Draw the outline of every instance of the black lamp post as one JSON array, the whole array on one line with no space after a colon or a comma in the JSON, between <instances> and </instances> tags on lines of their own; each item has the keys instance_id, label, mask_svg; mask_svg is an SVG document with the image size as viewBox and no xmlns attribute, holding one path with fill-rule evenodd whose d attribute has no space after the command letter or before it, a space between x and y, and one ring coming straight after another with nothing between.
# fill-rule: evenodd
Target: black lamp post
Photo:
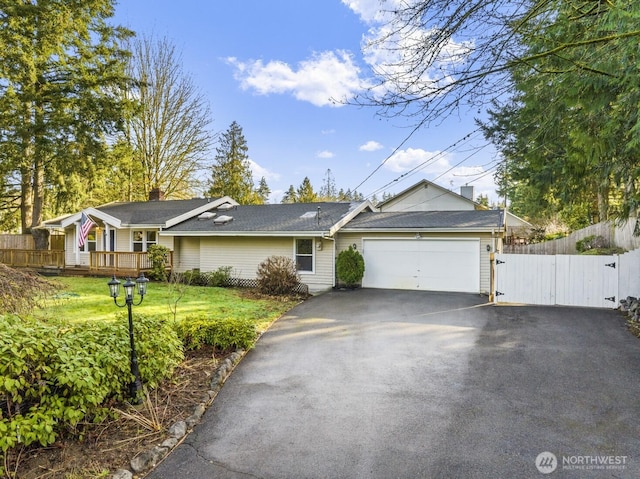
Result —
<instances>
[{"instance_id":1,"label":"black lamp post","mask_svg":"<svg viewBox=\"0 0 640 479\"><path fill-rule=\"evenodd\" d=\"M119 304L117 300L120 293L120 288L121 282L114 276L108 283L110 291L110 295L113 299L116 306L121 307L127 306L128 310L129 336L130 340L131 358L130 357L131 372L134 377L134 381L130 383L130 399L136 403L139 403L139 395L142 390L142 385L135 348L132 313L132 306L141 304L147 291L147 284L149 280L141 273L134 283L129 277L123 286L125 294L125 304ZM134 291L136 288L140 298L138 302L134 304Z\"/></svg>"}]
</instances>

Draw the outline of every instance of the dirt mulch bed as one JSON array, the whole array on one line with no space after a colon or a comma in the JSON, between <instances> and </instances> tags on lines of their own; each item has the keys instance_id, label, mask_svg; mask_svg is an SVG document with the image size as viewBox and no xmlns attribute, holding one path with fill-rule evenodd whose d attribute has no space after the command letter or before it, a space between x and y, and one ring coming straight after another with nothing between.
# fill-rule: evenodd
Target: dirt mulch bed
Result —
<instances>
[{"instance_id":1,"label":"dirt mulch bed","mask_svg":"<svg viewBox=\"0 0 640 479\"><path fill-rule=\"evenodd\" d=\"M5 464L10 477L21 479L74 479L105 478L120 468L127 469L131 459L141 452L161 443L167 436L167 429L177 421L185 419L191 415L196 405L202 402L203 397L210 388L211 379L217 365L227 356L207 346L197 351L187 352L185 360L170 378L149 394L149 400L135 407L124 404L115 405L114 409L127 412L133 417L125 418L120 413L116 419L111 417L98 424L81 424L82 439L62 438L50 447L28 448L10 455ZM158 424L155 429L141 425L145 418Z\"/></svg>"}]
</instances>

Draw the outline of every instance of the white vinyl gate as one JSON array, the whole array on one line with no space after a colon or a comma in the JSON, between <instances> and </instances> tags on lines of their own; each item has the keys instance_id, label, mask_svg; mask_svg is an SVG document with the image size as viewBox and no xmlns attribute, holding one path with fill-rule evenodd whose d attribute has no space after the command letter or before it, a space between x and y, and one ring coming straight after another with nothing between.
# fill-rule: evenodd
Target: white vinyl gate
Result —
<instances>
[{"instance_id":1,"label":"white vinyl gate","mask_svg":"<svg viewBox=\"0 0 640 479\"><path fill-rule=\"evenodd\" d=\"M546 305L557 305L614 308L618 307L618 281L619 259L617 255L607 256L557 255L495 254L495 303L520 303Z\"/></svg>"}]
</instances>

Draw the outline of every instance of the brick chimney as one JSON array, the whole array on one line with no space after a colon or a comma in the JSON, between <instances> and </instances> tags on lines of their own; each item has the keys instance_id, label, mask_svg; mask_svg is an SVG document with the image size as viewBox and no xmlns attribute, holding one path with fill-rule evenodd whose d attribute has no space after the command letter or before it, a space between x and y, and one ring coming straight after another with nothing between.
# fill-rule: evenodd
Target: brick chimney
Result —
<instances>
[{"instance_id":1,"label":"brick chimney","mask_svg":"<svg viewBox=\"0 0 640 479\"><path fill-rule=\"evenodd\" d=\"M154 188L149 191L149 201L163 201L164 199L164 192L162 191L158 188Z\"/></svg>"}]
</instances>

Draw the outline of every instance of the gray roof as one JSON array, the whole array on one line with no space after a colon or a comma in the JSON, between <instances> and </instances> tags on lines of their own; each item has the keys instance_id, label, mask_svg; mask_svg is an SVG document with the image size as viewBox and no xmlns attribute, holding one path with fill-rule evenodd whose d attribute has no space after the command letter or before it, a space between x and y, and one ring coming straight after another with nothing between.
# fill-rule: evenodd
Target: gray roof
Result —
<instances>
[{"instance_id":1,"label":"gray roof","mask_svg":"<svg viewBox=\"0 0 640 479\"><path fill-rule=\"evenodd\" d=\"M175 234L181 233L194 234L192 233L215 234L274 232L326 232L359 204L343 203L316 203L271 204L265 205L239 205L227 211L221 211L211 210L219 216L231 216L233 220L225 224L215 224L213 219L202 220L194 217L162 231ZM320 209L319 220L317 214ZM306 217L301 217L307 213Z\"/></svg>"},{"instance_id":2,"label":"gray roof","mask_svg":"<svg viewBox=\"0 0 640 479\"><path fill-rule=\"evenodd\" d=\"M383 212L379 213L367 212L361 213L341 229L344 231L355 230L370 230L439 229L489 229L503 227L503 210L465 210L463 211L435 211L413 212Z\"/></svg>"},{"instance_id":3,"label":"gray roof","mask_svg":"<svg viewBox=\"0 0 640 479\"><path fill-rule=\"evenodd\" d=\"M120 202L112 203L96 207L96 209L118 219L125 225L163 225L166 221L198 208L210 202L210 199L202 198L182 200L150 201L134 202Z\"/></svg>"}]
</instances>

